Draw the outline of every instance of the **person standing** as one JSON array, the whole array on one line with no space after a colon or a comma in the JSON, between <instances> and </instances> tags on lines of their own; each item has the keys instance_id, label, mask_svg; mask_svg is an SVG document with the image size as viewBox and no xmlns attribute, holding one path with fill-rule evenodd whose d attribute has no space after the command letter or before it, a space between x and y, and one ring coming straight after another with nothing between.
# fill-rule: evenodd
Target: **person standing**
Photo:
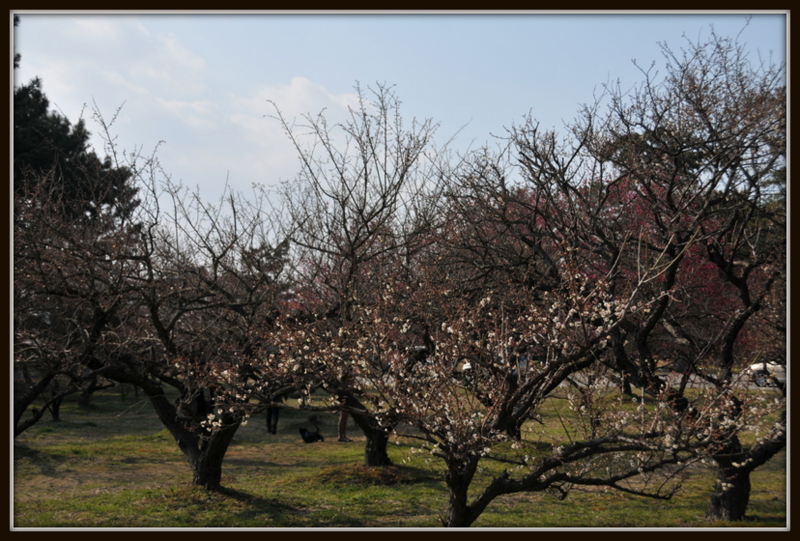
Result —
<instances>
[{"instance_id":1,"label":"person standing","mask_svg":"<svg viewBox=\"0 0 800 541\"><path fill-rule=\"evenodd\" d=\"M266 420L267 432L271 434L276 434L279 417L280 409L279 407L268 407L266 410Z\"/></svg>"},{"instance_id":2,"label":"person standing","mask_svg":"<svg viewBox=\"0 0 800 541\"><path fill-rule=\"evenodd\" d=\"M346 434L347 421L349 416L348 412L341 410L340 415L337 428L338 428L338 442L352 442L353 440L349 439Z\"/></svg>"}]
</instances>

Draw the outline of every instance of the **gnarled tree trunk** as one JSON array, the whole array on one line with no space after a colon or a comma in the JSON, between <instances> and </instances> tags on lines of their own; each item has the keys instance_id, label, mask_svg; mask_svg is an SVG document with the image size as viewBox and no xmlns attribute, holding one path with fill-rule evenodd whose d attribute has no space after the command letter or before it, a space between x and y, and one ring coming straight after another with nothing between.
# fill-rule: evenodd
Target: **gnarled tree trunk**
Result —
<instances>
[{"instance_id":1,"label":"gnarled tree trunk","mask_svg":"<svg viewBox=\"0 0 800 541\"><path fill-rule=\"evenodd\" d=\"M196 441L192 442L185 446L179 441L179 446L187 457L189 463L192 470L192 485L199 486L211 491L218 491L222 488L221 484L222 466L225 454L239 426L239 422L233 422L203 438L198 446Z\"/></svg>"},{"instance_id":2,"label":"gnarled tree trunk","mask_svg":"<svg viewBox=\"0 0 800 541\"><path fill-rule=\"evenodd\" d=\"M392 464L391 460L388 456L387 447L390 431L389 427L381 426L375 416L366 411L366 409L357 398L350 393L344 393L339 397L344 399L344 405L349 408L355 422L365 435L367 440L365 448L365 465L369 467L378 467L387 466Z\"/></svg>"},{"instance_id":3,"label":"gnarled tree trunk","mask_svg":"<svg viewBox=\"0 0 800 541\"><path fill-rule=\"evenodd\" d=\"M143 381L139 384L149 397L161 421L177 441L179 447L186 457L192 470L192 484L217 492L221 487L222 464L227 450L236 432L241 424L241 420L229 414L223 414L220 420L221 426L212 430L206 430L198 426L196 420L188 420L179 416L177 409L166 397L159 386ZM200 419L213 409L213 405L200 411Z\"/></svg>"},{"instance_id":4,"label":"gnarled tree trunk","mask_svg":"<svg viewBox=\"0 0 800 541\"><path fill-rule=\"evenodd\" d=\"M388 432L380 428L368 429L361 428L367 437L365 448L365 465L369 467L379 467L391 465L391 460L388 456L387 447L389 437Z\"/></svg>"},{"instance_id":5,"label":"gnarled tree trunk","mask_svg":"<svg viewBox=\"0 0 800 541\"><path fill-rule=\"evenodd\" d=\"M477 467L478 460L475 456L461 463L448 463L448 468L445 478L449 491L449 497L448 510L443 525L447 527L469 527L480 514L473 511L468 504L468 490Z\"/></svg>"},{"instance_id":6,"label":"gnarled tree trunk","mask_svg":"<svg viewBox=\"0 0 800 541\"><path fill-rule=\"evenodd\" d=\"M723 521L739 521L743 519L748 505L751 487L749 470L744 468L737 468L730 464L730 460L718 460L719 467L718 474L706 513L706 520Z\"/></svg>"},{"instance_id":7,"label":"gnarled tree trunk","mask_svg":"<svg viewBox=\"0 0 800 541\"><path fill-rule=\"evenodd\" d=\"M765 463L786 447L786 415L785 410L768 435L747 451L743 452L738 438L734 437L728 446L714 457L718 465L718 474L706 514L706 519L722 521L739 521L744 519L749 499L751 486L750 481L750 473L758 467Z\"/></svg>"}]
</instances>

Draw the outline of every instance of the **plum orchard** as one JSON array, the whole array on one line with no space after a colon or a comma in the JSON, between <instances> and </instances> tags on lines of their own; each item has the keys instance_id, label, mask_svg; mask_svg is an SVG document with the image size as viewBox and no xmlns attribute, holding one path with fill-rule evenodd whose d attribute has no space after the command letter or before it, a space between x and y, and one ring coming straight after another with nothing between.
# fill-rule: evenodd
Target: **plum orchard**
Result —
<instances>
[{"instance_id":1,"label":"plum orchard","mask_svg":"<svg viewBox=\"0 0 800 541\"><path fill-rule=\"evenodd\" d=\"M337 176L322 190L317 175L310 179L315 214L338 219L293 221L299 240L312 235L336 246L299 241L306 250L300 264L314 270L299 290L312 293L294 317L285 319L279 332L264 335L278 350L269 363L280 375L307 376L337 397L352 395L385 432L403 422L418 428L431 452L445 461L450 497L447 525L467 526L501 493L601 484L659 497L670 488L622 488L621 481L650 472L671 476L694 458L709 458L718 464L719 478L708 512L709 518L740 519L746 510L750 472L785 446L785 402L767 403L737 385L736 370L761 355L785 356L785 315L775 290L785 282L785 209L771 189L785 164L785 99L782 67L751 67L737 44L713 34L707 43L689 44L681 57L664 47L668 70L662 81L646 80L629 95L609 87L606 110L598 103L585 109L567 137L541 130L532 119L509 131L508 147L502 153L479 152L405 191L375 181L374 167L402 163L401 146L376 154L377 144L402 138L372 137L368 130L347 129L355 156L327 151L349 167L331 167ZM620 379L623 393L642 388L651 407L630 415L623 407L611 408L589 383L573 395L582 430L541 458L512 459L496 450L507 438L519 449L522 425L561 382L590 382L603 370ZM495 479L470 503L466 496L481 460L508 461L516 469ZM673 389L658 369L664 366L683 366L684 380ZM706 382L703 391L691 396L685 392L689 375ZM747 332L778 338L770 344L744 340ZM756 433L755 444L746 450L738 437L744 431ZM380 118L397 118L386 110L396 102L378 99ZM762 426L768 412L777 412L777 424ZM396 193L404 193L409 203L395 207ZM369 114L356 116L369 128ZM437 210L428 214L414 214L420 208Z\"/></svg>"},{"instance_id":2,"label":"plum orchard","mask_svg":"<svg viewBox=\"0 0 800 541\"><path fill-rule=\"evenodd\" d=\"M543 490L564 498L576 486L601 486L655 498L672 497L691 463L707 459L718 466L718 480L707 512L711 519L738 520L744 516L750 491L749 473L786 446L785 397L775 400L739 384L737 370L757 360L785 362L785 200L786 108L783 66L751 65L736 43L712 34L707 43L689 43L680 57L664 46L666 72L658 81L644 70L644 82L627 94L611 87L599 102L584 108L565 136L542 130L531 117L508 131L507 145L495 153L485 149L457 158L433 145L435 126L429 121L405 125L392 89L380 86L366 94L344 123L330 127L323 116L308 116L300 127L275 114L301 157L301 173L273 199L251 202L232 196L213 207L158 176L157 161L126 165L140 183L142 200L126 227L111 235L76 234L69 224L36 219L36 201L18 201L27 218L15 221L15 239L59 238L15 251L15 318L33 322L38 301L64 307L70 339L60 350L54 325L38 323L25 327L26 358L52 361L53 370L83 370L141 387L189 460L196 484L218 490L225 451L241 422L292 392L302 392L305 410L349 411L366 436L365 461L371 466L387 465L386 441L403 426L412 426L417 450L443 462L449 494L446 526L470 526L499 495ZM572 412L562 417L563 437L542 430L543 404L564 396ZM663 367L680 367L681 381L673 385L664 375ZM176 389L177 402L166 399L165 387ZM687 393L689 376L704 383Z\"/></svg>"}]
</instances>

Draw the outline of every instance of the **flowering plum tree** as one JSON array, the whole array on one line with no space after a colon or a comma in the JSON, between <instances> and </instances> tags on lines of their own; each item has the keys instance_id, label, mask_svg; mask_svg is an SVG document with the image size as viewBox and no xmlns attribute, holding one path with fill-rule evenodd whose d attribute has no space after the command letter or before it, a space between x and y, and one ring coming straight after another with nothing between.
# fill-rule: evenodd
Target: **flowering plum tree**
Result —
<instances>
[{"instance_id":1,"label":"flowering plum tree","mask_svg":"<svg viewBox=\"0 0 800 541\"><path fill-rule=\"evenodd\" d=\"M748 392L740 386L735 370L768 353L747 345L747 335L784 328L780 297L774 290L785 277L785 212L768 193L785 160L785 99L783 66L751 66L738 44L712 34L708 42L690 43L680 57L664 46L668 69L662 81L655 81L647 71L645 82L628 94L610 87L608 114L600 115L599 105L585 108L581 119L573 125L574 143L558 147L552 134L540 132L533 121L513 130L512 136L528 184L538 194L553 194L552 203L570 209L564 216L592 263L613 271L610 279L619 295L638 287L639 294L655 301L649 313L629 314L612 332L613 365L630 383L656 396L667 388L677 413L691 410L684 390L690 374L729 398L719 402L714 430L727 431L729 439L708 453L719 465L719 480L707 513L711 519L736 520L743 518L749 494L749 473L785 446L785 414L746 451L735 434L743 425L734 422L747 408ZM679 386L672 389L658 369L664 364L681 366L685 376ZM777 339L768 352L783 362L786 332L769 334ZM646 284L640 283L643 268L656 270ZM756 315L766 308L771 315L771 323Z\"/></svg>"},{"instance_id":2,"label":"flowering plum tree","mask_svg":"<svg viewBox=\"0 0 800 541\"><path fill-rule=\"evenodd\" d=\"M575 485L603 485L655 497L668 497L678 484L655 483L656 488L628 481L670 466L669 476L677 476L680 469L692 462L699 449L717 443L717 435L705 432L708 408L697 402L695 416L677 414L668 405L671 396L665 392L650 399L647 409L625 409L593 376L602 372L611 332L629 313L647 312L648 305L613 297L605 279L591 280L581 272L573 248L565 245L560 253L551 253L559 281L543 293L511 279L481 286L483 296L470 300L474 269L440 264L449 258L428 252L427 262L417 261L410 282L386 282L376 302L355 306L351 318L334 330L307 341L316 344L313 357L349 367L352 389L383 426L411 425L418 431L404 435L420 440L420 449L442 459L446 466L445 478L450 494L446 526L469 526L497 496L516 492L554 490L564 495ZM564 444L530 428L530 421L541 415L542 405L558 391L565 392L575 411L574 423L566 431ZM470 502L467 497L478 468L486 462L498 462L507 466Z\"/></svg>"},{"instance_id":3,"label":"flowering plum tree","mask_svg":"<svg viewBox=\"0 0 800 541\"><path fill-rule=\"evenodd\" d=\"M429 225L413 250L395 250L393 199L369 199L361 189L369 185L369 160L350 162L326 138L323 147L342 164L357 163L363 176L339 174L332 183L313 177L307 198L296 198L292 221L307 273L301 281L316 294L315 326L296 330L283 351L285 370L318 378L359 399L360 406L384 428L407 424L417 429L422 447L444 460L450 497L446 525L469 526L495 497L512 492L556 489L565 494L574 484L602 485L657 497L668 497L675 484L653 489L642 480L656 473L669 478L694 459L710 458L719 464L720 477L708 516L733 519L744 514L749 472L785 446L785 402L740 387L734 369L751 353L736 344L761 310L776 299L772 288L783 280L780 212L767 212L762 191L783 163L781 69L751 70L737 46L713 34L708 43L692 44L681 60L665 48L668 62L666 80L656 83L649 78L629 96L609 88L609 113L601 115L601 103L586 108L567 138L543 131L531 120L510 130L508 148L497 156L484 150L445 173L438 220L416 221ZM543 450L542 441L531 441L529 427L561 384L569 387L576 423L566 437ZM493 460L512 465L515 470L500 473L470 502L467 495L480 464ZM634 412L599 386L599 374L620 378L625 394L641 389ZM689 369L675 386L661 369L680 360ZM738 436L745 431L755 434L755 445L745 451ZM705 382L690 394L685 392L689 374ZM720 303L706 302L713 293Z\"/></svg>"}]
</instances>

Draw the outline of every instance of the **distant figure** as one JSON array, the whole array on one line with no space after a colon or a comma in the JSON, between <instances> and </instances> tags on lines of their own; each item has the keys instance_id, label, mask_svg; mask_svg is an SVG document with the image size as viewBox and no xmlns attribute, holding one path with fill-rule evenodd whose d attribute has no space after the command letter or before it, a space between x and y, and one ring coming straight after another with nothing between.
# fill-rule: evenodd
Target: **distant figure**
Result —
<instances>
[{"instance_id":1,"label":"distant figure","mask_svg":"<svg viewBox=\"0 0 800 541\"><path fill-rule=\"evenodd\" d=\"M474 385L475 381L475 373L472 366L470 362L466 362L462 368L462 374L465 381L470 385Z\"/></svg>"},{"instance_id":2,"label":"distant figure","mask_svg":"<svg viewBox=\"0 0 800 541\"><path fill-rule=\"evenodd\" d=\"M340 411L340 417L338 423L338 442L352 442L353 440L349 439L346 434L346 429L348 417L348 413L344 411Z\"/></svg>"},{"instance_id":3,"label":"distant figure","mask_svg":"<svg viewBox=\"0 0 800 541\"><path fill-rule=\"evenodd\" d=\"M268 407L266 411L266 424L268 433L272 434L276 434L279 417L280 409L279 407Z\"/></svg>"}]
</instances>

